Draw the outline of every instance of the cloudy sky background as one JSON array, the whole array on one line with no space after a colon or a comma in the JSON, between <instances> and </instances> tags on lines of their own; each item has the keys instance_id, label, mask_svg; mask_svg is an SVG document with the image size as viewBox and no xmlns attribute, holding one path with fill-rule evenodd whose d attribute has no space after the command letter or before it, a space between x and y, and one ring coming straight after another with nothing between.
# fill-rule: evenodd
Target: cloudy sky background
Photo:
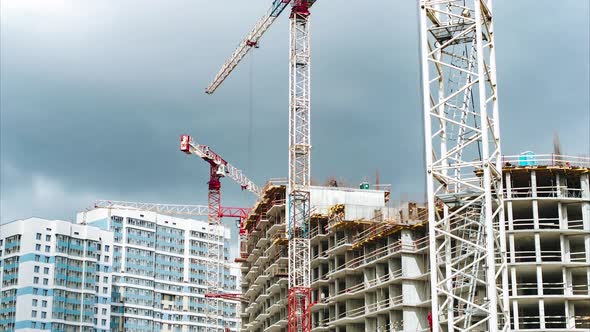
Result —
<instances>
[{"instance_id":1,"label":"cloudy sky background","mask_svg":"<svg viewBox=\"0 0 590 332\"><path fill-rule=\"evenodd\" d=\"M225 157L261 185L269 178L287 176L288 17L284 14L264 37L261 46L212 97L202 92L223 62L272 1L138 0L1 0L1 13L0 222L33 216L73 220L75 213L99 199L195 204L206 204L207 163L178 151L179 134L187 132ZM360 2L318 1L313 9L312 36L312 110L312 177L322 182L331 175L355 185L364 180L374 181L375 169L380 169L382 183L393 183L394 197L421 197L424 190L422 121L419 87L418 27L415 0L367 0ZM588 154L590 150L589 52L590 4L585 0L495 0L497 58L503 150L508 155L527 150L551 154L554 132L559 134L565 154ZM223 204L230 206L248 206L254 198L227 179L223 181ZM252 92L252 123L249 119L250 88ZM249 125L254 132L250 141Z\"/></svg>"}]
</instances>

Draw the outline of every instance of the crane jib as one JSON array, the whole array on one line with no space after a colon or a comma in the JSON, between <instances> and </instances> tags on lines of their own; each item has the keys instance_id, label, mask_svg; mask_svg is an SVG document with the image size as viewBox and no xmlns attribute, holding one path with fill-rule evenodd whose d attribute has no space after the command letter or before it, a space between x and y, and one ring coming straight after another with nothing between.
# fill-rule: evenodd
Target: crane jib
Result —
<instances>
[{"instance_id":1,"label":"crane jib","mask_svg":"<svg viewBox=\"0 0 590 332\"><path fill-rule=\"evenodd\" d=\"M278 17L286 7L291 1L292 0L274 0L273 2L273 6L270 12L269 16L274 17Z\"/></svg>"}]
</instances>

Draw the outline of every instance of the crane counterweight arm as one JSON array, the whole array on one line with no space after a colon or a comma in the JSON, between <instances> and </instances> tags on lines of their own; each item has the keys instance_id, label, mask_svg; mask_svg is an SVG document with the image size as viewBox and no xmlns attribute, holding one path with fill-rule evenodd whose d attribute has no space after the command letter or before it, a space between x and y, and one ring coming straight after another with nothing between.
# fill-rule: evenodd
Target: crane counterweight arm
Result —
<instances>
[{"instance_id":1,"label":"crane counterweight arm","mask_svg":"<svg viewBox=\"0 0 590 332\"><path fill-rule=\"evenodd\" d=\"M193 141L189 135L181 135L180 150L188 154L193 154L198 156L217 168L217 175L229 177L237 183L244 189L247 190L260 197L262 190L254 182L247 178L243 172L226 161L219 155L210 149L208 146L199 144Z\"/></svg>"},{"instance_id":2,"label":"crane counterweight arm","mask_svg":"<svg viewBox=\"0 0 590 332\"><path fill-rule=\"evenodd\" d=\"M291 1L292 0L274 0L271 7L262 17L248 34L244 40L240 43L238 47L229 58L222 66L220 70L213 80L205 90L206 94L212 94L223 82L231 73L239 63L253 47L257 47L260 39L276 19Z\"/></svg>"}]
</instances>

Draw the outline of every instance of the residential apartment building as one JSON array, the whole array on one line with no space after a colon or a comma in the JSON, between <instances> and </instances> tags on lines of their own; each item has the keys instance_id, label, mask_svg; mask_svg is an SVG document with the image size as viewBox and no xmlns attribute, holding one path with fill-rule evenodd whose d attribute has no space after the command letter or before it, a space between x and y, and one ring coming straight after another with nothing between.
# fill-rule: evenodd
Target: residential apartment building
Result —
<instances>
[{"instance_id":1,"label":"residential apartment building","mask_svg":"<svg viewBox=\"0 0 590 332\"><path fill-rule=\"evenodd\" d=\"M511 312L511 326L513 330L556 331L590 331L590 188L589 181L590 159L586 158L550 155L538 156L524 154L515 158L507 158L503 172L504 178L509 274L509 289Z\"/></svg>"},{"instance_id":2,"label":"residential apartment building","mask_svg":"<svg viewBox=\"0 0 590 332\"><path fill-rule=\"evenodd\" d=\"M0 286L0 331L24 330L29 331L109 331L110 327L113 249L113 233L98 228L75 224L65 221L30 218L3 224L0 228L0 275L2 282Z\"/></svg>"},{"instance_id":3,"label":"residential apartment building","mask_svg":"<svg viewBox=\"0 0 590 332\"><path fill-rule=\"evenodd\" d=\"M112 232L114 237L113 252L111 331L172 331L176 332L207 331L207 312L205 296L206 290L206 267L208 243L208 222L173 217L152 212L129 209L99 208L77 214L77 222ZM230 230L220 225L217 231L217 244L224 246L224 258L222 276L224 290L235 294L239 273L237 266L229 261L229 248L231 244ZM238 311L240 305L239 301L219 300L223 317L218 317L216 329L221 332L236 331L239 326Z\"/></svg>"},{"instance_id":4,"label":"residential apartment building","mask_svg":"<svg viewBox=\"0 0 590 332\"><path fill-rule=\"evenodd\" d=\"M429 331L430 295L430 279L427 216L426 208L410 203L389 208L387 191L329 187L310 187L311 210L310 231L312 308L311 313L312 331L342 332L347 331ZM503 167L510 313L511 331L544 331L567 332L590 331L590 158L526 154L506 159ZM285 331L287 324L288 261L287 257L285 182L269 182L245 223L249 236L241 249L239 260L242 272L241 288L247 301L242 310L242 332L262 332ZM452 307L455 315L467 315L474 323L482 319L483 312L467 312L461 304ZM474 291L475 303L486 301L485 289L480 284ZM456 281L456 287L467 288L468 278Z\"/></svg>"},{"instance_id":5,"label":"residential apartment building","mask_svg":"<svg viewBox=\"0 0 590 332\"><path fill-rule=\"evenodd\" d=\"M429 295L427 243L424 223L425 209L409 203L403 208L388 208L389 191L315 186L310 190L311 212L310 244L311 248L312 331L420 331L428 329ZM277 181L266 186L262 199L256 204L246 223L248 238L239 259L242 264L242 281L241 286L248 303L242 310L242 331L285 331L287 324L287 302L288 274L287 241L285 233L285 184ZM375 229L375 224L384 226Z\"/></svg>"}]
</instances>

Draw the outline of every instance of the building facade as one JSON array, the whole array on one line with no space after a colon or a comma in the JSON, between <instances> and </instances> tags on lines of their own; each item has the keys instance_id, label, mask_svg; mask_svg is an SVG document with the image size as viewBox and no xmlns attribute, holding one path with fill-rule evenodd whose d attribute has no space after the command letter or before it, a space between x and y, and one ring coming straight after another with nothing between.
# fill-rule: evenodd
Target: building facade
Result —
<instances>
[{"instance_id":1,"label":"building facade","mask_svg":"<svg viewBox=\"0 0 590 332\"><path fill-rule=\"evenodd\" d=\"M374 190L328 187L310 187L311 213L310 244L311 256L311 315L312 331L428 331L429 293L427 247L426 234L423 220L425 210L411 203L403 208L388 208L389 192L384 190ZM285 232L285 185L280 182L268 184L261 200L257 203L247 221L248 237L239 259L242 265L242 290L248 302L242 309L242 331L259 332L286 331L288 274L287 243Z\"/></svg>"},{"instance_id":2,"label":"building facade","mask_svg":"<svg viewBox=\"0 0 590 332\"><path fill-rule=\"evenodd\" d=\"M513 330L558 331L590 331L590 195L589 176L590 160L584 158L553 156L529 156L524 155L507 161L504 170L505 196L509 274L509 289L511 312L511 326Z\"/></svg>"},{"instance_id":3,"label":"building facade","mask_svg":"<svg viewBox=\"0 0 590 332\"><path fill-rule=\"evenodd\" d=\"M312 187L310 193L311 208L310 241L312 303L311 314L312 331L342 332L347 331L429 331L430 287L427 210L412 203L389 209L387 191L340 188ZM511 331L543 331L566 332L590 331L590 159L550 155L544 156L525 155L506 159L503 169L510 314ZM285 183L269 182L245 223L249 237L242 247L239 259L242 272L241 287L247 302L241 311L242 331L269 332L286 330L287 316L288 261L287 256ZM475 302L486 301L485 289L480 285L470 285L468 279L456 281L456 287L474 287ZM453 307L454 315L468 316L475 323L482 318L483 312L468 312L458 303Z\"/></svg>"},{"instance_id":4,"label":"building facade","mask_svg":"<svg viewBox=\"0 0 590 332\"><path fill-rule=\"evenodd\" d=\"M5 331L23 330L30 331L110 331L113 250L113 233L96 228L74 224L64 221L30 218L3 224L0 228L0 275L2 282L0 286L0 330Z\"/></svg>"},{"instance_id":5,"label":"building facade","mask_svg":"<svg viewBox=\"0 0 590 332\"><path fill-rule=\"evenodd\" d=\"M114 237L113 252L111 331L172 331L177 332L208 331L206 323L206 269L207 251L209 238L207 233L209 228L207 222L173 217L152 212L129 209L101 208L78 214L77 222L112 232ZM236 293L239 271L236 265L229 262L230 230L221 225L217 231L218 237L217 243L224 246L223 279L224 290L230 293ZM239 326L238 313L240 302L220 299L220 304L223 317L218 317L216 329L221 332L237 330Z\"/></svg>"}]
</instances>

